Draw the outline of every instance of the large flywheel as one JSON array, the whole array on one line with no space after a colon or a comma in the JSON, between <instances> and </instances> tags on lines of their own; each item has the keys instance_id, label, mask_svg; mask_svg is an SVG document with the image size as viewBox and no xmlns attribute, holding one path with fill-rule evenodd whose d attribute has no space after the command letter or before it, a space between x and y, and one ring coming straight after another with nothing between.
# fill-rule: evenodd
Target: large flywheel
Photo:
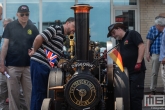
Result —
<instances>
[{"instance_id":1,"label":"large flywheel","mask_svg":"<svg viewBox=\"0 0 165 110\"><path fill-rule=\"evenodd\" d=\"M97 105L101 98L101 87L98 85L100 85L98 81L92 76L87 74L88 75L82 74L77 74L79 75L75 75L68 83L65 88L64 95L65 93L65 98L69 105L73 108L77 110L90 109L94 108Z\"/></svg>"},{"instance_id":2,"label":"large flywheel","mask_svg":"<svg viewBox=\"0 0 165 110\"><path fill-rule=\"evenodd\" d=\"M114 96L116 100L116 109L126 110L130 110L130 94L129 79L129 74L127 68L124 68L124 72L120 72L122 71L118 68L120 67L116 67L114 70L114 87L115 85L114 92Z\"/></svg>"}]
</instances>

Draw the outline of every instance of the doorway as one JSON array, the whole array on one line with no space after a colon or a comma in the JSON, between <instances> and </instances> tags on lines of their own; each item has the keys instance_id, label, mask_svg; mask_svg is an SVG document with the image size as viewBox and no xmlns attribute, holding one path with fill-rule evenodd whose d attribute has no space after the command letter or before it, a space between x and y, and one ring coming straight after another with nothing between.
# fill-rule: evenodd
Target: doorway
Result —
<instances>
[{"instance_id":1,"label":"doorway","mask_svg":"<svg viewBox=\"0 0 165 110\"><path fill-rule=\"evenodd\" d=\"M126 10L120 9L122 10L118 9L114 9L114 17L113 22L116 23L122 23L130 30L134 30L138 31L137 22L137 13L136 9L130 9L132 10L124 9Z\"/></svg>"}]
</instances>

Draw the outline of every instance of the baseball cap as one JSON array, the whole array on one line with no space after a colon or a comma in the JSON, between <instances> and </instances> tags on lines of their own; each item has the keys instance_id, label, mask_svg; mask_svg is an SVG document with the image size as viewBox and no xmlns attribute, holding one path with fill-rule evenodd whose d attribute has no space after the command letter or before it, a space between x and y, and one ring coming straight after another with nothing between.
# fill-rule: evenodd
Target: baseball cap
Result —
<instances>
[{"instance_id":1,"label":"baseball cap","mask_svg":"<svg viewBox=\"0 0 165 110\"><path fill-rule=\"evenodd\" d=\"M29 12L29 7L26 5L21 5L18 9L17 13L18 12L20 13Z\"/></svg>"}]
</instances>

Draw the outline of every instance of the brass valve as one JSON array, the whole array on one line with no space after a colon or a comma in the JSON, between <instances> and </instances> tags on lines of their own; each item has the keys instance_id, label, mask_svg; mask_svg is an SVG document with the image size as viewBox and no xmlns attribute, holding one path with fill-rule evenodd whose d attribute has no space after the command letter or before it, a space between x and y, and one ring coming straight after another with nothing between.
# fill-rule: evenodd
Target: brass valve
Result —
<instances>
[{"instance_id":1,"label":"brass valve","mask_svg":"<svg viewBox=\"0 0 165 110\"><path fill-rule=\"evenodd\" d=\"M72 34L69 35L70 45L70 50L71 60L74 56L73 55L75 42L74 41L74 35Z\"/></svg>"}]
</instances>

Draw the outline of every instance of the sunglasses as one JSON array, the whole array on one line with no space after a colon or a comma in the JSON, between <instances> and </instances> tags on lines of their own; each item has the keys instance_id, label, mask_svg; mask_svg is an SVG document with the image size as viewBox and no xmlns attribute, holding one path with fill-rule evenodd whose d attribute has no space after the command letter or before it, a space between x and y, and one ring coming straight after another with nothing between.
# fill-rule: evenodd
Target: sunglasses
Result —
<instances>
[{"instance_id":1,"label":"sunglasses","mask_svg":"<svg viewBox=\"0 0 165 110\"><path fill-rule=\"evenodd\" d=\"M25 14L25 16L29 16L29 13L23 14L25 13L21 13L20 15L22 18Z\"/></svg>"}]
</instances>

